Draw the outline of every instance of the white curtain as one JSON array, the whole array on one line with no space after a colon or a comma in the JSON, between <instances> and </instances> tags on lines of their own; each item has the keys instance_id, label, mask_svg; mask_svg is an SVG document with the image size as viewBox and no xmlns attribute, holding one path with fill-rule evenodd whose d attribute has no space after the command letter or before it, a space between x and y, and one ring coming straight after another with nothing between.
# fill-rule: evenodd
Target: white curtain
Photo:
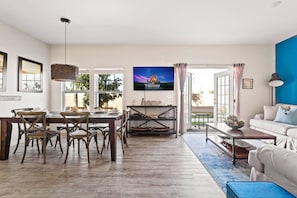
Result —
<instances>
[{"instance_id":1,"label":"white curtain","mask_svg":"<svg viewBox=\"0 0 297 198\"><path fill-rule=\"evenodd\" d=\"M177 72L179 85L180 95L180 103L179 108L180 106L179 124L179 131L180 135L183 135L185 131L184 130L185 126L184 128L184 87L187 71L187 63L177 63L173 65L176 68Z\"/></svg>"},{"instance_id":2,"label":"white curtain","mask_svg":"<svg viewBox=\"0 0 297 198\"><path fill-rule=\"evenodd\" d=\"M245 64L241 63L236 63L238 64L233 64L233 68L234 82L234 112L236 116L240 117L240 92L242 77L243 72Z\"/></svg>"}]
</instances>

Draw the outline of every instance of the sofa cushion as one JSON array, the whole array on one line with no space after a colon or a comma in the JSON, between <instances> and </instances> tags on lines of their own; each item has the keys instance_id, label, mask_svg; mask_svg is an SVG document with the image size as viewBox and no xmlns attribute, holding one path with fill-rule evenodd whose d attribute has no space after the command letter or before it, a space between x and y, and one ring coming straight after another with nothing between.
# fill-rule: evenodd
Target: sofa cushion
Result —
<instances>
[{"instance_id":1,"label":"sofa cushion","mask_svg":"<svg viewBox=\"0 0 297 198\"><path fill-rule=\"evenodd\" d=\"M271 131L271 132L283 135L287 135L287 129L295 127L296 128L297 126L284 123L276 122L268 120L252 119L250 119L250 122L249 122L251 126L257 128L257 129L261 129L267 131Z\"/></svg>"},{"instance_id":2,"label":"sofa cushion","mask_svg":"<svg viewBox=\"0 0 297 198\"><path fill-rule=\"evenodd\" d=\"M274 120L274 121L284 123L290 124L297 125L297 109L293 110L288 110L282 107L278 107L278 108L275 119Z\"/></svg>"},{"instance_id":3,"label":"sofa cushion","mask_svg":"<svg viewBox=\"0 0 297 198\"><path fill-rule=\"evenodd\" d=\"M286 104L279 103L275 105L279 107L280 106L285 108L289 110L293 110L297 109L297 105L287 104Z\"/></svg>"},{"instance_id":4,"label":"sofa cushion","mask_svg":"<svg viewBox=\"0 0 297 198\"><path fill-rule=\"evenodd\" d=\"M264 111L264 119L267 120L273 120L275 119L278 108L277 106L266 106L266 105L263 107Z\"/></svg>"}]
</instances>

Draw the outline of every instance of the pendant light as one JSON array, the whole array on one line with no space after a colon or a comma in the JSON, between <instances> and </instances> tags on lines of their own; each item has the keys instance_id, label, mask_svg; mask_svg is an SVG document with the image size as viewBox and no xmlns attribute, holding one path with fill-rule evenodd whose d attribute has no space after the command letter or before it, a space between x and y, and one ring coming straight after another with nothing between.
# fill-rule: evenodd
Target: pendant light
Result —
<instances>
[{"instance_id":1,"label":"pendant light","mask_svg":"<svg viewBox=\"0 0 297 198\"><path fill-rule=\"evenodd\" d=\"M78 78L78 70L79 70L77 66L71 65L66 64L66 26L71 22L69 19L65 18L60 18L61 22L65 24L65 64L52 64L51 67L51 79L57 81L64 81L62 82L71 81L76 81Z\"/></svg>"}]
</instances>

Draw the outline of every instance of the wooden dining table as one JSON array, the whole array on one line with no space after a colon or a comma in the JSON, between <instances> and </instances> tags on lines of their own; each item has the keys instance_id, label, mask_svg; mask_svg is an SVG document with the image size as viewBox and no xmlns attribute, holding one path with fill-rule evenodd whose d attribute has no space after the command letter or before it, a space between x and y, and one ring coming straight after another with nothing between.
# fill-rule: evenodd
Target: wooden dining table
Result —
<instances>
[{"instance_id":1,"label":"wooden dining table","mask_svg":"<svg viewBox=\"0 0 297 198\"><path fill-rule=\"evenodd\" d=\"M119 113L102 113L98 114L94 113L91 113L89 117L89 123L108 123L109 125L109 133L110 147L111 159L112 161L116 161L117 157L117 142L116 125L116 121L121 119L123 114ZM0 144L0 160L8 160L9 158L10 143L11 139L12 129L13 123L17 123L22 121L19 117L8 116L2 115L4 116L0 116L1 127L0 136L1 139ZM48 124L55 123L64 123L64 120L62 116L58 113L48 113L46 119L46 120Z\"/></svg>"}]
</instances>

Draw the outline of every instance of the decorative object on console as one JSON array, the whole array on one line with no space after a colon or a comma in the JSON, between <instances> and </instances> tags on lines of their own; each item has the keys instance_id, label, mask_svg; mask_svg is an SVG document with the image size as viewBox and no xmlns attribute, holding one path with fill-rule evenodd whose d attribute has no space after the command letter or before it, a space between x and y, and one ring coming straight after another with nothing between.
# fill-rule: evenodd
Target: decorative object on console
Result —
<instances>
[{"instance_id":1,"label":"decorative object on console","mask_svg":"<svg viewBox=\"0 0 297 198\"><path fill-rule=\"evenodd\" d=\"M71 22L69 19L65 18L60 18L61 22L65 23L65 64L52 64L51 67L51 79L57 81L76 81L78 78L78 67L73 65L70 65L66 64L66 25L70 23Z\"/></svg>"},{"instance_id":2,"label":"decorative object on console","mask_svg":"<svg viewBox=\"0 0 297 198\"><path fill-rule=\"evenodd\" d=\"M141 102L141 105L148 106L152 106L161 105L162 102L161 101L149 100L144 100L144 97Z\"/></svg>"},{"instance_id":3,"label":"decorative object on console","mask_svg":"<svg viewBox=\"0 0 297 198\"><path fill-rule=\"evenodd\" d=\"M245 122L244 124L244 121L239 121L237 117L238 116L233 115L229 115L225 120L225 122L224 120L225 124L233 129L238 129L244 126Z\"/></svg>"},{"instance_id":4,"label":"decorative object on console","mask_svg":"<svg viewBox=\"0 0 297 198\"><path fill-rule=\"evenodd\" d=\"M283 81L277 73L273 73L271 79L269 81L268 85L272 87L272 105L276 104L275 103L274 97L274 93L275 87L278 87L283 85L284 83Z\"/></svg>"}]
</instances>

